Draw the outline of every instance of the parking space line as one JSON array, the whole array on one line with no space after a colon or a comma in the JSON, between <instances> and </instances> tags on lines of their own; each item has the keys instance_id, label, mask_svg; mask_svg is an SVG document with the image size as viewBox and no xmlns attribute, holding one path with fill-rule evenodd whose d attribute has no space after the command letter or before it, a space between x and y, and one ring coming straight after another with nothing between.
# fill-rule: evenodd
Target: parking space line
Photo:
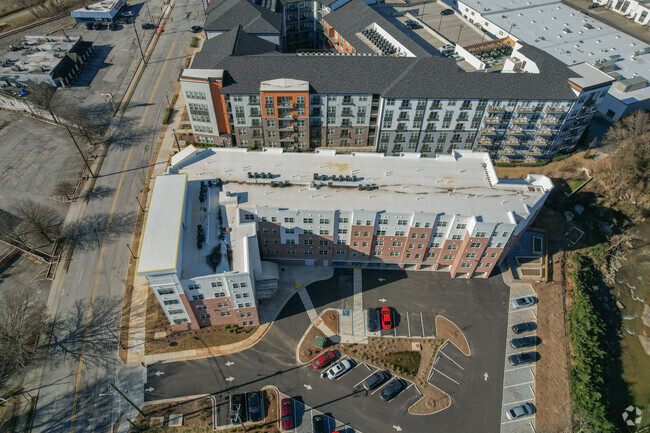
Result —
<instances>
[{"instance_id":1,"label":"parking space line","mask_svg":"<svg viewBox=\"0 0 650 433\"><path fill-rule=\"evenodd\" d=\"M370 394L370 395L374 395L377 392L384 388L391 382L390 380L386 380L386 382L379 387Z\"/></svg>"},{"instance_id":2,"label":"parking space line","mask_svg":"<svg viewBox=\"0 0 650 433\"><path fill-rule=\"evenodd\" d=\"M460 383L451 378L440 371L438 369L434 368L433 369L433 370L439 373L443 376L450 380L451 381L455 383L459 386L460 386Z\"/></svg>"},{"instance_id":3,"label":"parking space line","mask_svg":"<svg viewBox=\"0 0 650 433\"><path fill-rule=\"evenodd\" d=\"M426 338L425 331L424 322L422 312L420 312L421 319L422 333L422 337L425 338Z\"/></svg>"},{"instance_id":4,"label":"parking space line","mask_svg":"<svg viewBox=\"0 0 650 433\"><path fill-rule=\"evenodd\" d=\"M443 352L438 351L440 352L439 353L443 355L447 358L462 370L464 370L465 369L461 366L455 361L453 359Z\"/></svg>"},{"instance_id":5,"label":"parking space line","mask_svg":"<svg viewBox=\"0 0 650 433\"><path fill-rule=\"evenodd\" d=\"M533 305L533 306L521 308L511 308L509 312L519 312L531 310L537 307L535 306L537 305Z\"/></svg>"},{"instance_id":6,"label":"parking space line","mask_svg":"<svg viewBox=\"0 0 650 433\"><path fill-rule=\"evenodd\" d=\"M517 370L522 369L526 369L526 368L530 369L533 367L531 366L522 366L520 367L516 367L509 369L504 370L504 372L514 371Z\"/></svg>"},{"instance_id":7,"label":"parking space line","mask_svg":"<svg viewBox=\"0 0 650 433\"><path fill-rule=\"evenodd\" d=\"M508 406L513 405L530 401L530 399L524 399L526 400L522 400L508 403L504 404L502 404L502 408L504 406Z\"/></svg>"},{"instance_id":8,"label":"parking space line","mask_svg":"<svg viewBox=\"0 0 650 433\"><path fill-rule=\"evenodd\" d=\"M365 363L363 363L363 364L368 370L372 372L372 369Z\"/></svg>"},{"instance_id":9,"label":"parking space line","mask_svg":"<svg viewBox=\"0 0 650 433\"><path fill-rule=\"evenodd\" d=\"M503 425L512 423L522 421L528 421L534 417L530 416L529 417L512 420L505 421L500 424Z\"/></svg>"},{"instance_id":10,"label":"parking space line","mask_svg":"<svg viewBox=\"0 0 650 433\"><path fill-rule=\"evenodd\" d=\"M532 383L534 383L534 379L533 381L531 381L515 384L502 387L504 388L504 389L513 387L517 386L521 386L526 385Z\"/></svg>"}]
</instances>

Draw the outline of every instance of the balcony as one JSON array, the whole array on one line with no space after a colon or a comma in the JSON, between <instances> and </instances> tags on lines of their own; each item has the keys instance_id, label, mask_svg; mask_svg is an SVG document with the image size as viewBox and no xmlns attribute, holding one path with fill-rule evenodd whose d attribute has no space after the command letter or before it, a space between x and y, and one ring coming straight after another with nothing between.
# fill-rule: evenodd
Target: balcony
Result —
<instances>
[{"instance_id":1,"label":"balcony","mask_svg":"<svg viewBox=\"0 0 650 433\"><path fill-rule=\"evenodd\" d=\"M526 132L527 131L521 128L510 128L512 129L508 130L509 135L524 135Z\"/></svg>"},{"instance_id":2,"label":"balcony","mask_svg":"<svg viewBox=\"0 0 650 433\"><path fill-rule=\"evenodd\" d=\"M281 131L296 131L297 129L298 128L292 125L288 125L290 126L280 126L279 129Z\"/></svg>"},{"instance_id":3,"label":"balcony","mask_svg":"<svg viewBox=\"0 0 650 433\"><path fill-rule=\"evenodd\" d=\"M521 145L521 141L517 138L513 137L508 137L507 139L503 141L504 144L509 146L513 146L517 147Z\"/></svg>"},{"instance_id":4,"label":"balcony","mask_svg":"<svg viewBox=\"0 0 650 433\"><path fill-rule=\"evenodd\" d=\"M538 137L531 141L530 140L530 144L536 146L541 147L545 147L550 145L550 143L548 140Z\"/></svg>"},{"instance_id":5,"label":"balcony","mask_svg":"<svg viewBox=\"0 0 650 433\"><path fill-rule=\"evenodd\" d=\"M406 104L402 103L399 108L400 109L409 109L411 108L411 104Z\"/></svg>"},{"instance_id":6,"label":"balcony","mask_svg":"<svg viewBox=\"0 0 650 433\"><path fill-rule=\"evenodd\" d=\"M350 111L343 111L341 114L342 117L353 117L354 115L355 114Z\"/></svg>"},{"instance_id":7,"label":"balcony","mask_svg":"<svg viewBox=\"0 0 650 433\"><path fill-rule=\"evenodd\" d=\"M535 107L519 107L515 110L520 114L532 114L536 112L536 111Z\"/></svg>"},{"instance_id":8,"label":"balcony","mask_svg":"<svg viewBox=\"0 0 650 433\"><path fill-rule=\"evenodd\" d=\"M483 128L480 132L481 135L495 135L497 134L497 130L493 128Z\"/></svg>"},{"instance_id":9,"label":"balcony","mask_svg":"<svg viewBox=\"0 0 650 433\"><path fill-rule=\"evenodd\" d=\"M529 124L530 120L530 118L526 117L517 117L512 119L512 123L515 124Z\"/></svg>"},{"instance_id":10,"label":"balcony","mask_svg":"<svg viewBox=\"0 0 650 433\"><path fill-rule=\"evenodd\" d=\"M281 119L291 119L295 116L290 112L285 112L287 113L279 113L277 117Z\"/></svg>"},{"instance_id":11,"label":"balcony","mask_svg":"<svg viewBox=\"0 0 650 433\"><path fill-rule=\"evenodd\" d=\"M277 104L277 108L294 108L294 104L290 102L278 102Z\"/></svg>"},{"instance_id":12,"label":"balcony","mask_svg":"<svg viewBox=\"0 0 650 433\"><path fill-rule=\"evenodd\" d=\"M484 121L485 124L500 124L502 120L500 117L499 117L493 116L495 117L487 117Z\"/></svg>"},{"instance_id":13,"label":"balcony","mask_svg":"<svg viewBox=\"0 0 650 433\"><path fill-rule=\"evenodd\" d=\"M492 139L491 138L481 137L477 140L477 145L478 145L486 147L492 147L493 145L494 144Z\"/></svg>"},{"instance_id":14,"label":"balcony","mask_svg":"<svg viewBox=\"0 0 650 433\"><path fill-rule=\"evenodd\" d=\"M533 156L538 157L543 156L544 152L540 149L536 147L534 147L528 151L526 155L529 156Z\"/></svg>"},{"instance_id":15,"label":"balcony","mask_svg":"<svg viewBox=\"0 0 650 433\"><path fill-rule=\"evenodd\" d=\"M555 131L549 128L541 128L536 131L537 135L544 136L551 136L555 134Z\"/></svg>"},{"instance_id":16,"label":"balcony","mask_svg":"<svg viewBox=\"0 0 650 433\"><path fill-rule=\"evenodd\" d=\"M506 155L510 156L511 155L515 155L516 153L515 149L514 149L510 147L505 147L504 149L500 150L499 154L500 153L502 155Z\"/></svg>"},{"instance_id":17,"label":"balcony","mask_svg":"<svg viewBox=\"0 0 650 433\"><path fill-rule=\"evenodd\" d=\"M585 107L589 107L595 105L596 101L595 99L592 99L590 100L586 102L585 102L583 106Z\"/></svg>"},{"instance_id":18,"label":"balcony","mask_svg":"<svg viewBox=\"0 0 650 433\"><path fill-rule=\"evenodd\" d=\"M494 106L488 106L487 111L490 113L504 113L506 108Z\"/></svg>"},{"instance_id":19,"label":"balcony","mask_svg":"<svg viewBox=\"0 0 650 433\"><path fill-rule=\"evenodd\" d=\"M354 105L353 101L351 99L349 100L344 99L342 102L342 105Z\"/></svg>"},{"instance_id":20,"label":"balcony","mask_svg":"<svg viewBox=\"0 0 650 433\"><path fill-rule=\"evenodd\" d=\"M570 127L571 131L573 131L577 130L586 126L586 124L580 124L576 123Z\"/></svg>"},{"instance_id":21,"label":"balcony","mask_svg":"<svg viewBox=\"0 0 650 433\"><path fill-rule=\"evenodd\" d=\"M558 119L554 117L545 117L540 120L540 123L543 125L557 125L560 123Z\"/></svg>"},{"instance_id":22,"label":"balcony","mask_svg":"<svg viewBox=\"0 0 650 433\"><path fill-rule=\"evenodd\" d=\"M443 107L439 104L435 104L431 105L430 109L434 110L438 110L442 108Z\"/></svg>"},{"instance_id":23,"label":"balcony","mask_svg":"<svg viewBox=\"0 0 650 433\"><path fill-rule=\"evenodd\" d=\"M291 136L292 135L288 135L286 136L281 136L279 140L282 142L292 142L297 141L297 137Z\"/></svg>"},{"instance_id":24,"label":"balcony","mask_svg":"<svg viewBox=\"0 0 650 433\"><path fill-rule=\"evenodd\" d=\"M565 114L566 112L564 108L560 107L548 107L544 110L549 114Z\"/></svg>"},{"instance_id":25,"label":"balcony","mask_svg":"<svg viewBox=\"0 0 650 433\"><path fill-rule=\"evenodd\" d=\"M261 117L261 112L257 111L251 111L249 115L251 117Z\"/></svg>"}]
</instances>

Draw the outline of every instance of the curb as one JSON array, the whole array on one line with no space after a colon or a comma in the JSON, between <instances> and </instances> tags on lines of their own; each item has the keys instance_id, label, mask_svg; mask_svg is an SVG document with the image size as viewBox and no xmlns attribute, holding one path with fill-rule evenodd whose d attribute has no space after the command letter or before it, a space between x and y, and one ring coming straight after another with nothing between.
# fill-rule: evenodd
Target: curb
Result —
<instances>
[{"instance_id":1,"label":"curb","mask_svg":"<svg viewBox=\"0 0 650 433\"><path fill-rule=\"evenodd\" d=\"M311 322L309 326L297 344L295 354L298 365L305 365L309 363L302 363L299 358L299 351L300 347L304 341L304 340L311 329L314 325L315 321ZM322 315L329 311L336 311L338 315L338 310L333 308L327 308L324 310L317 316L316 321L320 319ZM340 326L340 322L339 320L339 324Z\"/></svg>"}]
</instances>

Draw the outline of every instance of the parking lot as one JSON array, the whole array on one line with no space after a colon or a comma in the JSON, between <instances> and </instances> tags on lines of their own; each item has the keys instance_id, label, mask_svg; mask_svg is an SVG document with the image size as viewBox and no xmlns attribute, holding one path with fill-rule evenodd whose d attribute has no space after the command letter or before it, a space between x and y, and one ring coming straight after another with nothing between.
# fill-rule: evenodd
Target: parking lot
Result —
<instances>
[{"instance_id":1,"label":"parking lot","mask_svg":"<svg viewBox=\"0 0 650 433\"><path fill-rule=\"evenodd\" d=\"M393 309L393 316L394 326L390 329L382 329L375 335L386 337L415 338L435 338L435 313L429 310L422 309L422 311L397 311Z\"/></svg>"},{"instance_id":2,"label":"parking lot","mask_svg":"<svg viewBox=\"0 0 650 433\"><path fill-rule=\"evenodd\" d=\"M513 366L508 362L507 357L513 354L527 352L536 352L534 347L514 349L510 346L510 342L513 338L528 337L537 337L536 330L517 335L512 331L511 326L523 322L537 323L537 309L536 305L515 309L511 304L508 316L508 326L506 344L506 358L504 362L504 373L503 396L501 420L501 433L508 433L535 432L535 416L524 417L514 420L509 420L506 415L506 411L528 402L535 403L535 363ZM526 296L537 296L531 286L527 285L512 286L510 300Z\"/></svg>"},{"instance_id":3,"label":"parking lot","mask_svg":"<svg viewBox=\"0 0 650 433\"><path fill-rule=\"evenodd\" d=\"M445 343L438 351L429 380L430 383L439 388L444 390L451 396L452 400L457 399L467 386L468 382L465 376L466 370L469 360L458 348L451 344Z\"/></svg>"}]
</instances>

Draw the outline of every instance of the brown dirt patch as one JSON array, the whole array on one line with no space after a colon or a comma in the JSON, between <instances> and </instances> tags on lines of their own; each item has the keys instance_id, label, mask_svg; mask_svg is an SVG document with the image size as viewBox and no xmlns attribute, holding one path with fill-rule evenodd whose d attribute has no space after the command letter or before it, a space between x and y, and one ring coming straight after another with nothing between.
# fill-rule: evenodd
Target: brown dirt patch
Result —
<instances>
[{"instance_id":1,"label":"brown dirt patch","mask_svg":"<svg viewBox=\"0 0 650 433\"><path fill-rule=\"evenodd\" d=\"M568 178L577 173L577 168L584 167L593 173L593 170L597 163L594 159L584 157L586 150L575 154L561 161L551 162L547 165L535 167L495 167L497 175L501 178L525 178L529 173L541 174L555 178Z\"/></svg>"},{"instance_id":2,"label":"brown dirt patch","mask_svg":"<svg viewBox=\"0 0 650 433\"><path fill-rule=\"evenodd\" d=\"M331 310L324 313L321 317L323 324L329 328L334 334L338 334L339 319L338 314L336 311Z\"/></svg>"},{"instance_id":3,"label":"brown dirt patch","mask_svg":"<svg viewBox=\"0 0 650 433\"><path fill-rule=\"evenodd\" d=\"M177 402L149 405L142 408L146 416L139 415L134 422L137 426L148 427L152 417L164 417L164 425L168 425L169 415L183 413L183 428L157 427L153 429L149 429L146 431L162 432L173 431L177 432L184 428L198 427L199 428L185 431L210 431L212 423L212 400L207 397L203 397ZM131 431L136 431L132 426Z\"/></svg>"},{"instance_id":4,"label":"brown dirt patch","mask_svg":"<svg viewBox=\"0 0 650 433\"><path fill-rule=\"evenodd\" d=\"M171 327L154 294L149 290L147 294L147 312L145 322L145 355L164 353L221 346L238 342L247 339L257 330L258 326L253 326L242 328L235 325L212 326L199 329L176 332L171 332ZM157 331L167 333L165 338L154 338Z\"/></svg>"},{"instance_id":5,"label":"brown dirt patch","mask_svg":"<svg viewBox=\"0 0 650 433\"><path fill-rule=\"evenodd\" d=\"M315 337L320 336L326 338L325 334L320 330L314 326L310 326L310 329L306 336L303 340L298 350L298 355L300 363L305 363L309 362L314 358L324 351L331 348L326 346L323 350L317 347L313 344Z\"/></svg>"},{"instance_id":6,"label":"brown dirt patch","mask_svg":"<svg viewBox=\"0 0 650 433\"><path fill-rule=\"evenodd\" d=\"M444 340L448 340L453 344L467 356L471 354L469 345L466 338L458 326L448 319L439 315L435 319L436 329L438 338Z\"/></svg>"}]
</instances>

